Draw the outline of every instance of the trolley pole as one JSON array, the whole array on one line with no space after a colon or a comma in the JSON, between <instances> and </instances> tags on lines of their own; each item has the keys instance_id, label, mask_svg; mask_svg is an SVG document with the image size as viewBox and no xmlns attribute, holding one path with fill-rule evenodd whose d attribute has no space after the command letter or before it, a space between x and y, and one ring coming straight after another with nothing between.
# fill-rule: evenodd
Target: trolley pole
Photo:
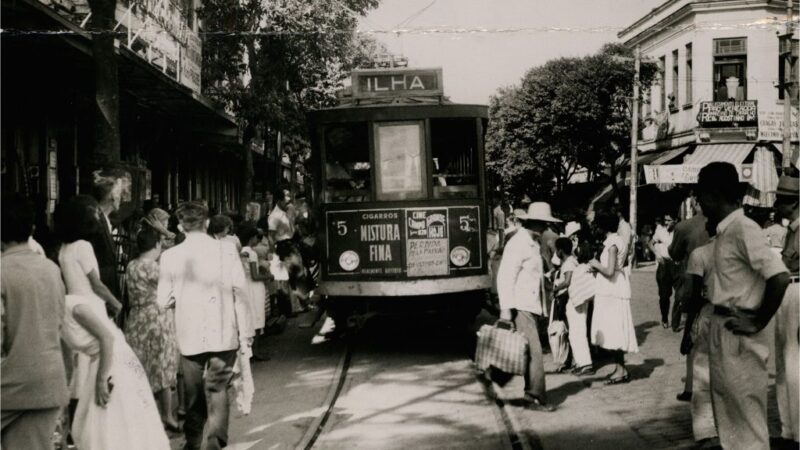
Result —
<instances>
[{"instance_id":1,"label":"trolley pole","mask_svg":"<svg viewBox=\"0 0 800 450\"><path fill-rule=\"evenodd\" d=\"M783 167L784 171L789 168L793 154L791 144L792 118L792 100L791 89L795 80L791 79L792 53L793 19L793 0L786 0L787 7L786 11L787 17L785 33L779 36L782 60L781 62L784 68L784 76L780 81L783 92L783 128L782 132L783 144Z\"/></svg>"},{"instance_id":2,"label":"trolley pole","mask_svg":"<svg viewBox=\"0 0 800 450\"><path fill-rule=\"evenodd\" d=\"M638 138L639 102L640 64L640 48L638 44L634 51L634 62L635 70L633 84L632 112L630 162L631 162L630 191L629 218L633 236L638 236L637 225L637 209L638 167Z\"/></svg>"}]
</instances>

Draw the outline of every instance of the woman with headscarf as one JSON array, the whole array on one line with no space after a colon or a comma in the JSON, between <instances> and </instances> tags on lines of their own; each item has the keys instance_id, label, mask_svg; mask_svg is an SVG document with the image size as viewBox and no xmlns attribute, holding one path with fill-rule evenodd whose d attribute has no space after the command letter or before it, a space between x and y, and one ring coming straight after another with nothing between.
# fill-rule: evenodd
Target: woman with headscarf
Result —
<instances>
[{"instance_id":1,"label":"woman with headscarf","mask_svg":"<svg viewBox=\"0 0 800 450\"><path fill-rule=\"evenodd\" d=\"M162 251L166 250L174 246L176 234L168 230L170 218L170 214L159 208L152 208L145 216L142 220L142 227L148 226L154 230L160 235L161 247Z\"/></svg>"}]
</instances>

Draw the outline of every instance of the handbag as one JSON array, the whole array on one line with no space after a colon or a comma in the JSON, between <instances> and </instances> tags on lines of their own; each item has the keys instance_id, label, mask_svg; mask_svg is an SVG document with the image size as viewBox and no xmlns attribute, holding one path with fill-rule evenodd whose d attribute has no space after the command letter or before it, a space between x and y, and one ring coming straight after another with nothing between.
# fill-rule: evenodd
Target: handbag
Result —
<instances>
[{"instance_id":1,"label":"handbag","mask_svg":"<svg viewBox=\"0 0 800 450\"><path fill-rule=\"evenodd\" d=\"M554 305L550 312L548 328L548 337L554 362L560 367L565 365L569 357L569 353L570 349L568 339L568 330L566 324L563 320L554 320L554 314L556 309Z\"/></svg>"},{"instance_id":2,"label":"handbag","mask_svg":"<svg viewBox=\"0 0 800 450\"><path fill-rule=\"evenodd\" d=\"M475 362L478 369L485 372L491 367L507 373L520 375L524 374L528 363L528 344L527 339L521 332L517 331L511 322L499 320L493 325L484 325L479 329L476 349Z\"/></svg>"}]
</instances>

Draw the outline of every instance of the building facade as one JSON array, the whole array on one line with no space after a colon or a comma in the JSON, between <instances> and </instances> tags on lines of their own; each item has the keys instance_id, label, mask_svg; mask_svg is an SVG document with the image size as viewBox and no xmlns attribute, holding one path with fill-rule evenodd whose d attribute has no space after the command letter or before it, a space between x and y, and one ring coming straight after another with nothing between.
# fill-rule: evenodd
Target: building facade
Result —
<instances>
[{"instance_id":1,"label":"building facade","mask_svg":"<svg viewBox=\"0 0 800 450\"><path fill-rule=\"evenodd\" d=\"M204 198L216 210L238 209L241 199L242 146L237 121L211 104L201 91L202 41L194 1L150 0L142 2L118 2L116 14L116 54L119 70L119 117L121 150L120 161L114 161L131 174L131 192L123 209L129 213L148 199L157 199L163 208L172 208L181 200ZM4 192L21 192L34 198L45 213L52 213L56 203L79 193L88 193L92 171L98 166L94 146L94 78L91 36L85 29L90 14L87 0L2 0L3 53L2 104L2 188Z\"/></svg>"},{"instance_id":2,"label":"building facade","mask_svg":"<svg viewBox=\"0 0 800 450\"><path fill-rule=\"evenodd\" d=\"M767 193L773 183L777 183L777 171L784 159L792 156L792 149L782 149L783 112L784 92L776 87L784 73L782 51L788 48L781 44L778 36L785 28L787 3L782 0L668 0L618 34L629 48L639 48L644 62L656 64L657 72L653 86L644 86L644 100L640 112L644 122L639 149L644 182L663 191L693 183L701 166L713 160L729 161L740 167L740 178L750 183L749 200L753 205L766 206L770 199ZM791 41L792 59L791 79L795 81L790 93L792 97L792 146L796 148L798 140L797 55L797 32ZM799 2L794 1L794 12L798 11Z\"/></svg>"}]
</instances>

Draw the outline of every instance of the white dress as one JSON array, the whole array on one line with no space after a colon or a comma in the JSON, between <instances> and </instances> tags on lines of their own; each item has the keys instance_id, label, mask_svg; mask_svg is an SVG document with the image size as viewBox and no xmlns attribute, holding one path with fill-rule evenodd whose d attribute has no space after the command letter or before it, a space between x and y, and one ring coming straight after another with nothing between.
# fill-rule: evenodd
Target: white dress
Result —
<instances>
[{"instance_id":1,"label":"white dress","mask_svg":"<svg viewBox=\"0 0 800 450\"><path fill-rule=\"evenodd\" d=\"M600 273L597 274L595 281L595 289L594 310L592 318L591 339L593 344L609 350L621 350L625 352L638 352L638 346L630 304L631 292L630 281L623 268L626 256L618 251L617 258L617 268L613 276L609 278ZM625 247L622 239L615 233L611 233L606 239L600 259L600 263L604 266L608 264L609 249L615 246L618 250Z\"/></svg>"},{"instance_id":2,"label":"white dress","mask_svg":"<svg viewBox=\"0 0 800 450\"><path fill-rule=\"evenodd\" d=\"M258 265L258 256L253 248L247 246L242 248L242 260L249 290L249 302L252 326L254 330L264 329L265 325L266 301L267 292L264 281L254 281L251 271L251 263Z\"/></svg>"},{"instance_id":3,"label":"white dress","mask_svg":"<svg viewBox=\"0 0 800 450\"><path fill-rule=\"evenodd\" d=\"M72 427L72 435L78 448L82 450L168 450L170 446L159 415L146 373L132 350L126 342L123 334L107 316L104 302L95 296L67 295L63 334L65 342L73 349L91 358L79 395L79 399ZM113 358L110 374L113 386L108 403L103 407L96 405L95 381L99 365L100 342L75 320L73 312L77 305L86 305L114 335Z\"/></svg>"}]
</instances>

